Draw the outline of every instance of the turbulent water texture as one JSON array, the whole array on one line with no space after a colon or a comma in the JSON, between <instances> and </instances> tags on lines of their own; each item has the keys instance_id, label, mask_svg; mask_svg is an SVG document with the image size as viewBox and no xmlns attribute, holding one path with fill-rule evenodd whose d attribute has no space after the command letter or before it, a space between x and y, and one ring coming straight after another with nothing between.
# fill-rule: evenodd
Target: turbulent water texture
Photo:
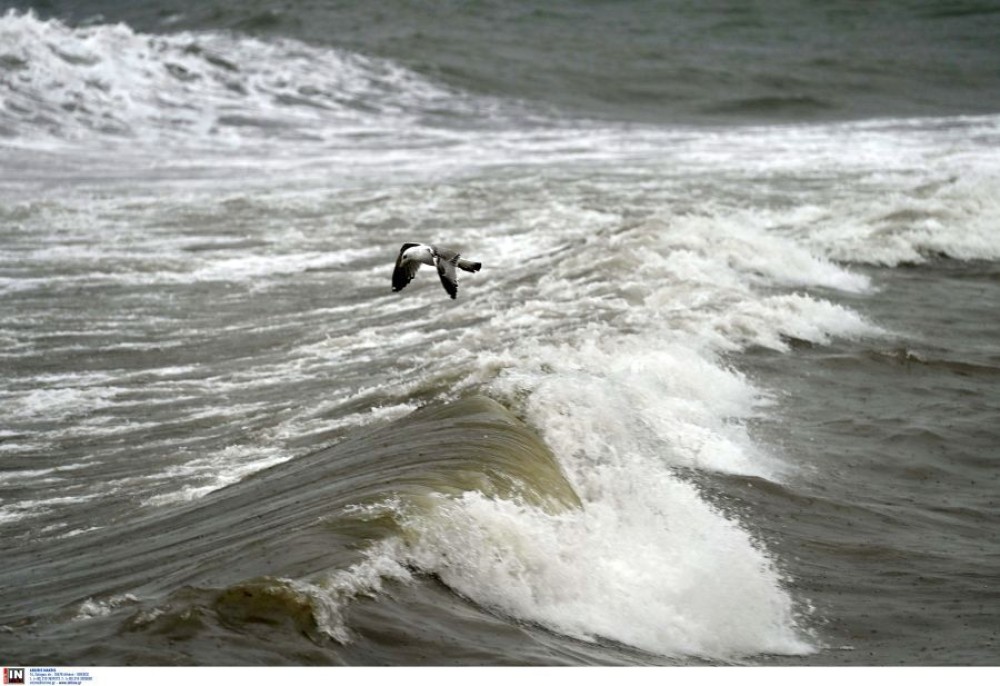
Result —
<instances>
[{"instance_id":1,"label":"turbulent water texture","mask_svg":"<svg viewBox=\"0 0 1000 686\"><path fill-rule=\"evenodd\" d=\"M992 664L997 656L995 463L1000 289L1000 127L995 12L988 3L781 3L766 13L727 3L201 3L15 3L0 19L0 519L6 557L0 585L0 652L21 663L170 664ZM440 243L484 264L450 301L429 269L399 294L389 288L393 260L404 241Z\"/></svg>"},{"instance_id":2,"label":"turbulent water texture","mask_svg":"<svg viewBox=\"0 0 1000 686\"><path fill-rule=\"evenodd\" d=\"M1000 12L990 0L893 0L872 5L845 0L818 3L790 0L762 4L728 0L623 2L553 0L412 2L408 0L367 3L252 0L236 3L177 0L12 2L11 6L29 7L87 24L122 21L141 31L230 31L269 39L293 37L311 43L388 59L467 92L541 104L616 120L703 123L712 121L785 120L992 113L1000 107L1000 77L995 69Z\"/></svg>"}]
</instances>

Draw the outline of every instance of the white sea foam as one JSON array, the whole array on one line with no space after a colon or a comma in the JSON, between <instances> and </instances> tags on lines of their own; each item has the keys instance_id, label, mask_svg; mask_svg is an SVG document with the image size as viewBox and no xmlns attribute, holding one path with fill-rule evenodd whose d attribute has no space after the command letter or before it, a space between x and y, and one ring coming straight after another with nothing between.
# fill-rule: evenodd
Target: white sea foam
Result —
<instances>
[{"instance_id":1,"label":"white sea foam","mask_svg":"<svg viewBox=\"0 0 1000 686\"><path fill-rule=\"evenodd\" d=\"M704 273L696 275L700 280L711 282L727 275L738 276L743 283L771 287L820 287L850 292L866 292L870 287L869 279L831 262L823 256L811 252L807 247L781 234L779 230L783 223L797 218L785 212L735 210L723 207L712 207L712 203L695 213L657 218L654 222L660 224L647 230L647 241L656 235L653 245L663 252L670 251L670 256L692 254L707 260Z\"/></svg>"},{"instance_id":2,"label":"white sea foam","mask_svg":"<svg viewBox=\"0 0 1000 686\"><path fill-rule=\"evenodd\" d=\"M359 258L372 255L372 248L361 248L327 252L313 252L278 255L253 255L214 260L188 275L178 275L178 279L188 278L199 281L247 281L268 277L299 273L312 270L334 269Z\"/></svg>"},{"instance_id":3,"label":"white sea foam","mask_svg":"<svg viewBox=\"0 0 1000 686\"><path fill-rule=\"evenodd\" d=\"M939 255L966 260L974 259L993 260L1000 258L1000 232L995 230L1000 221L1000 161L983 156L973 161L963 154L937 161L933 172L915 182L895 177L875 179L865 193L833 202L825 215L810 228L807 240L835 259L892 266L902 263L920 263Z\"/></svg>"},{"instance_id":4,"label":"white sea foam","mask_svg":"<svg viewBox=\"0 0 1000 686\"><path fill-rule=\"evenodd\" d=\"M113 387L56 387L52 388L40 388L9 394L0 400L0 410L17 419L36 419L59 420L74 416L82 416L112 405L114 396L121 390Z\"/></svg>"},{"instance_id":5,"label":"white sea foam","mask_svg":"<svg viewBox=\"0 0 1000 686\"><path fill-rule=\"evenodd\" d=\"M126 593L98 599L88 598L79 605L74 619L77 621L83 621L107 616L116 610L124 606L136 605L140 601L136 596L130 593Z\"/></svg>"},{"instance_id":6,"label":"white sea foam","mask_svg":"<svg viewBox=\"0 0 1000 686\"><path fill-rule=\"evenodd\" d=\"M1000 117L987 116L962 118L863 122L836 125L772 127L720 132L715 135L692 139L678 151L679 161L691 169L717 174L739 167L735 182L771 184L782 202L792 202L787 209L764 213L780 220L772 224L773 233L793 237L814 256L841 261L893 266L903 263L918 263L940 254L959 259L997 259L1000 255L1000 234L994 230L1000 218L1000 156L995 154L1000 141ZM792 196L783 186L798 188Z\"/></svg>"},{"instance_id":7,"label":"white sea foam","mask_svg":"<svg viewBox=\"0 0 1000 686\"><path fill-rule=\"evenodd\" d=\"M693 487L663 474L637 482L608 465L604 477L615 492L585 503L583 510L554 515L510 501L490 499L472 491L457 499L441 499L433 513L409 514L405 506L395 509L406 538L386 540L371 550L364 564L337 574L339 582L355 590L375 588L371 573L398 570L402 561L434 573L455 590L490 608L584 640L612 639L658 654L703 656L722 659L762 653L803 654L813 650L796 629L792 604L773 565L738 525L708 506Z\"/></svg>"},{"instance_id":8,"label":"white sea foam","mask_svg":"<svg viewBox=\"0 0 1000 686\"><path fill-rule=\"evenodd\" d=\"M270 284L269 277L278 277L319 270L334 270L370 255L373 251L369 248L324 252L309 251L280 254L244 254L237 256L200 256L160 254L156 269L149 268L149 253L103 253L100 259L109 265L107 269L94 270L95 258L83 252L65 254L59 259L52 259L50 255L35 253L18 258L34 260L41 268L54 269L63 266L76 272L40 277L6 278L0 280L0 292L6 291L8 295L38 289L51 290L54 286L68 289L113 284L137 286L152 286L198 282L222 281L237 283Z\"/></svg>"},{"instance_id":9,"label":"white sea foam","mask_svg":"<svg viewBox=\"0 0 1000 686\"><path fill-rule=\"evenodd\" d=\"M0 91L8 117L5 125L19 135L19 145L58 149L60 141L135 139L151 142L170 140L173 144L229 148L252 141L279 154L281 149L269 144L276 139L303 147L334 139L347 140L389 130L433 110L462 108L462 97L390 62L285 39L267 41L221 33L141 34L122 24L69 27L56 20L43 21L32 15L11 11L0 17L0 41L8 64L13 65L15 86ZM475 105L477 116L488 116L490 109Z\"/></svg>"},{"instance_id":10,"label":"white sea foam","mask_svg":"<svg viewBox=\"0 0 1000 686\"><path fill-rule=\"evenodd\" d=\"M0 503L0 523L9 523L44 516L58 509L69 508L106 496L108 492L100 493L91 492L87 494L68 496L57 496L28 499Z\"/></svg>"},{"instance_id":11,"label":"white sea foam","mask_svg":"<svg viewBox=\"0 0 1000 686\"><path fill-rule=\"evenodd\" d=\"M583 508L554 515L517 502L492 499L471 491L456 499L441 498L431 512L390 502L382 507L396 516L406 533L371 549L364 569L394 569L405 563L439 575L449 586L489 608L585 640L612 639L661 655L701 655L722 660L760 653L803 654L813 649L798 624L795 606L769 556L735 519L706 502L693 486L674 474L678 467L778 477L787 468L753 445L742 423L766 403L744 376L681 345L663 346L643 338L615 341L594 337L573 347L521 344L516 355L500 361L502 371L493 392L523 398L528 420L542 431L583 502ZM357 587L369 584L351 569L337 574Z\"/></svg>"},{"instance_id":12,"label":"white sea foam","mask_svg":"<svg viewBox=\"0 0 1000 686\"><path fill-rule=\"evenodd\" d=\"M391 556L372 554L362 561L345 570L333 573L315 581L281 578L267 581L269 593L289 594L296 602L306 601L309 607L318 630L330 638L343 644L351 643L353 638L348 626L347 609L350 602L359 596L370 596L381 592L389 581L406 582L413 580L411 572ZM379 544L375 548L383 548L386 544Z\"/></svg>"},{"instance_id":13,"label":"white sea foam","mask_svg":"<svg viewBox=\"0 0 1000 686\"><path fill-rule=\"evenodd\" d=\"M9 485L11 484L24 485L41 480L42 483L62 480L54 475L60 475L66 472L76 471L85 468L87 465L83 463L75 463L61 466L39 469L27 469L6 471L0 474L0 485Z\"/></svg>"},{"instance_id":14,"label":"white sea foam","mask_svg":"<svg viewBox=\"0 0 1000 686\"><path fill-rule=\"evenodd\" d=\"M265 446L255 445L233 445L200 458L191 460L164 471L144 477L144 481L171 484L181 484L181 488L147 498L142 503L147 506L155 507L194 500L238 481L251 474L284 462L293 457L289 453Z\"/></svg>"},{"instance_id":15,"label":"white sea foam","mask_svg":"<svg viewBox=\"0 0 1000 686\"><path fill-rule=\"evenodd\" d=\"M780 350L787 349L787 337L824 345L836 338L855 339L877 337L886 333L884 329L867 321L857 313L845 307L822 300L817 300L802 294L793 294L768 297L741 302L728 311L720 313L714 321L715 328L727 340L738 344L739 348L755 345Z\"/></svg>"}]
</instances>

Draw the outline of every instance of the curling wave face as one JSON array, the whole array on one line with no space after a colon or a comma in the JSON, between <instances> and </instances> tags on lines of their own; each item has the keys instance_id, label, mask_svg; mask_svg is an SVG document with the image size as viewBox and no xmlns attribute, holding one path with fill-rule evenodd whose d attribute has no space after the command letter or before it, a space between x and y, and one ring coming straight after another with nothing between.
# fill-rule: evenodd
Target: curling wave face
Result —
<instances>
[{"instance_id":1,"label":"curling wave face","mask_svg":"<svg viewBox=\"0 0 1000 686\"><path fill-rule=\"evenodd\" d=\"M303 633L311 644L327 645L329 659L358 650L370 639L350 623L354 599L385 590L386 584L413 585L433 574L451 589L486 609L505 613L581 640L610 639L654 653L724 657L757 652L798 652L808 649L795 632L790 602L768 560L740 528L700 500L694 488L662 474L658 484L627 484L619 476L606 481L634 492L628 501L580 500L545 444L498 403L479 396L428 408L378 429L356 435L331 448L266 470L182 508L158 512L99 534L24 551L11 565L18 595L5 599L4 624L38 624L29 635L12 632L22 656L43 655L64 628L58 623L46 634L52 613L69 612L71 624L105 635L84 653L65 656L116 661L152 648L163 634L183 643L170 649L189 658L207 633L244 630L255 622L288 623L297 630L271 638L285 650Z\"/></svg>"}]
</instances>

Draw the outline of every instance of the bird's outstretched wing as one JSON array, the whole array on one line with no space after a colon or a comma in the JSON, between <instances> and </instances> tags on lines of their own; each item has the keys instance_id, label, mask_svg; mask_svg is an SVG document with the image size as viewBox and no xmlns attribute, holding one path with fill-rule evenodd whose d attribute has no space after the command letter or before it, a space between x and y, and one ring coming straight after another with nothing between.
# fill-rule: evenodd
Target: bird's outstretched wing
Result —
<instances>
[{"instance_id":1,"label":"bird's outstretched wing","mask_svg":"<svg viewBox=\"0 0 1000 686\"><path fill-rule=\"evenodd\" d=\"M420 262L413 260L403 261L403 255L406 250L420 244L414 243L404 243L401 248L395 264L392 276L392 288L393 292L402 290L414 277L420 266Z\"/></svg>"},{"instance_id":2,"label":"bird's outstretched wing","mask_svg":"<svg viewBox=\"0 0 1000 686\"><path fill-rule=\"evenodd\" d=\"M436 266L442 285L453 300L457 297L457 283L456 266L458 259L457 253L450 259L445 259L439 255L436 261Z\"/></svg>"}]
</instances>

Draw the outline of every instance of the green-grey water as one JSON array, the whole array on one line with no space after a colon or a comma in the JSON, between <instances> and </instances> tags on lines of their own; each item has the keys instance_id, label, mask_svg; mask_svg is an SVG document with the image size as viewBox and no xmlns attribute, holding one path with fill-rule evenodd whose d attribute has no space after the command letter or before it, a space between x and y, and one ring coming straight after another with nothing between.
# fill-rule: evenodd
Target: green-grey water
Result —
<instances>
[{"instance_id":1,"label":"green-grey water","mask_svg":"<svg viewBox=\"0 0 1000 686\"><path fill-rule=\"evenodd\" d=\"M378 665L994 664L996 660L996 413L1000 142L995 8L989 2L773 3L766 11L739 3L220 3L57 1L0 4L0 477L0 529L6 553L0 593L0 653L21 664ZM438 242L484 264L450 300L430 267L398 294L389 279L401 243Z\"/></svg>"}]
</instances>

